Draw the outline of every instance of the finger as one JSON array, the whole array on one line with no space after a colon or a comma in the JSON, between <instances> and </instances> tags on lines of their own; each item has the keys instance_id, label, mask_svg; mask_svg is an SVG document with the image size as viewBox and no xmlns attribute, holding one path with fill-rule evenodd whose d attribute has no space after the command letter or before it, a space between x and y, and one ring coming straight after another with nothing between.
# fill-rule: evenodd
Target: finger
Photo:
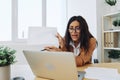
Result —
<instances>
[{"instance_id":1,"label":"finger","mask_svg":"<svg viewBox=\"0 0 120 80\"><path fill-rule=\"evenodd\" d=\"M60 39L62 38L60 34L58 32L56 36L59 40Z\"/></svg>"},{"instance_id":2,"label":"finger","mask_svg":"<svg viewBox=\"0 0 120 80\"><path fill-rule=\"evenodd\" d=\"M43 48L46 49L50 48L50 46L46 46L46 47Z\"/></svg>"},{"instance_id":3,"label":"finger","mask_svg":"<svg viewBox=\"0 0 120 80\"><path fill-rule=\"evenodd\" d=\"M49 48L47 47L46 46L43 50L49 51Z\"/></svg>"},{"instance_id":4,"label":"finger","mask_svg":"<svg viewBox=\"0 0 120 80\"><path fill-rule=\"evenodd\" d=\"M62 37L58 32L56 36L58 39L60 48L61 47L63 47L64 43L64 41Z\"/></svg>"}]
</instances>

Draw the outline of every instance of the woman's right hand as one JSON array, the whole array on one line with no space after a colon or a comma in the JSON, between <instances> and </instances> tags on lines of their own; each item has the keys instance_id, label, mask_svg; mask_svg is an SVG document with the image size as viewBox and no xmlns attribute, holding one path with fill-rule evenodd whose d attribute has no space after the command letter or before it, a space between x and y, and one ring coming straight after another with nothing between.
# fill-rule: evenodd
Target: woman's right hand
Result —
<instances>
[{"instance_id":1,"label":"woman's right hand","mask_svg":"<svg viewBox=\"0 0 120 80\"><path fill-rule=\"evenodd\" d=\"M66 51L64 39L62 37L58 32L56 35L57 39L58 37L59 44L59 48L58 48L54 46L47 46L46 45L45 50L50 51Z\"/></svg>"}]
</instances>

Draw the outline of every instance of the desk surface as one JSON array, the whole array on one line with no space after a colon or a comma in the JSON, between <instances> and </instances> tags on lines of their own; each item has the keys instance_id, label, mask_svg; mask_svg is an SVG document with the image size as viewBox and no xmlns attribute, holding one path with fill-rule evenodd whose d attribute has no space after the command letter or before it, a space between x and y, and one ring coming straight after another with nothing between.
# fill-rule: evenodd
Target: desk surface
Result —
<instances>
[{"instance_id":1,"label":"desk surface","mask_svg":"<svg viewBox=\"0 0 120 80\"><path fill-rule=\"evenodd\" d=\"M39 78L35 78L35 77L32 72L29 66L27 65L12 65L11 68L11 78L18 76L21 76L25 78L25 80L49 80L47 79ZM80 67L77 68L78 71L83 71L87 68L90 67L100 67L109 68L113 68L118 69L119 74L120 72L120 63L100 63L96 64L88 64L84 66Z\"/></svg>"},{"instance_id":2,"label":"desk surface","mask_svg":"<svg viewBox=\"0 0 120 80\"><path fill-rule=\"evenodd\" d=\"M113 68L118 69L119 74L120 72L120 63L100 63L96 64L88 64L84 66L80 67L78 67L78 71L84 71L86 68L91 67L100 67L109 68Z\"/></svg>"}]
</instances>

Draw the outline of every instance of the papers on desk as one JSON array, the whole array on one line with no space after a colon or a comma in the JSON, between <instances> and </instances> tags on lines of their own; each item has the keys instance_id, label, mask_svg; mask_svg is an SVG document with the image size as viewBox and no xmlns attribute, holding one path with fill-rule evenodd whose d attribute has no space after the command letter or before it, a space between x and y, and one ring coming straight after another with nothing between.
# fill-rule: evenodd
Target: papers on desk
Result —
<instances>
[{"instance_id":1,"label":"papers on desk","mask_svg":"<svg viewBox=\"0 0 120 80\"><path fill-rule=\"evenodd\" d=\"M118 70L117 69L109 68L93 67L89 67L84 71L86 71L85 78L91 79L104 80L120 80L120 74L118 74Z\"/></svg>"}]
</instances>

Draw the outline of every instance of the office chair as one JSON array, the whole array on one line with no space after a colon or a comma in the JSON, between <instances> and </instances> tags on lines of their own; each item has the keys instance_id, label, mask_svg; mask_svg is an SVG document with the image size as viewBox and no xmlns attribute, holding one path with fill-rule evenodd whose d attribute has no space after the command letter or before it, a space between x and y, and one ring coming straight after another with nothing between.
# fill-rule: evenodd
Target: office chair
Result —
<instances>
[{"instance_id":1,"label":"office chair","mask_svg":"<svg viewBox=\"0 0 120 80\"><path fill-rule=\"evenodd\" d=\"M94 59L94 63L99 63L98 59Z\"/></svg>"}]
</instances>

